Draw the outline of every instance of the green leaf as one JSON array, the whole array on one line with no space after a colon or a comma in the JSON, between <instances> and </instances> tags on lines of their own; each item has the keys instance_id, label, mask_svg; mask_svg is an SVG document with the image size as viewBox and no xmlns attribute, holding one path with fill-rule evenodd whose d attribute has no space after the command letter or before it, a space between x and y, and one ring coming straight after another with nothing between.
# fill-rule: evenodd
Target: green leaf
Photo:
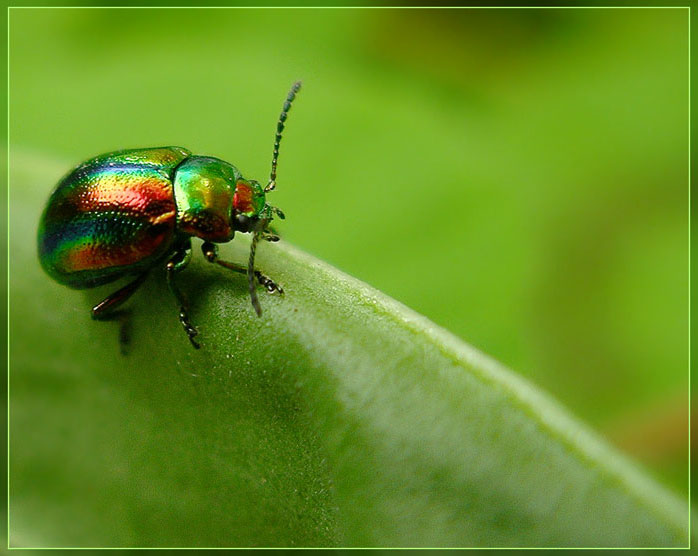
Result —
<instances>
[{"instance_id":1,"label":"green leaf","mask_svg":"<svg viewBox=\"0 0 698 556\"><path fill-rule=\"evenodd\" d=\"M205 263L198 253L179 281L191 302L191 317L199 330L202 350L193 350L178 322L176 305L158 268L129 304L133 311L133 340L127 357L118 353L118 323L91 322L88 308L115 289L114 285L80 293L57 285L41 272L35 252L35 228L51 186L68 167L18 151L12 155L10 278L10 435L10 546L605 546L686 546L688 504L675 498L540 392L507 369L392 299L285 243L261 245L258 266L285 286L284 298L259 292L264 313L257 319L250 304L244 277ZM240 237L220 251L228 260L245 261L248 242ZM455 293L443 291L444 304Z\"/></svg>"}]
</instances>

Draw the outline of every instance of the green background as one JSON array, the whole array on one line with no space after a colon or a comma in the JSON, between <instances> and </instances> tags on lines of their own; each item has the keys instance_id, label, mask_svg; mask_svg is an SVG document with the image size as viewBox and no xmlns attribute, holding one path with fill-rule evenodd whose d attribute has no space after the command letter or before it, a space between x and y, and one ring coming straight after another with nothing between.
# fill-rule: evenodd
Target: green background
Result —
<instances>
[{"instance_id":1,"label":"green background","mask_svg":"<svg viewBox=\"0 0 698 556\"><path fill-rule=\"evenodd\" d=\"M541 386L681 494L687 493L688 241L688 13L684 10L105 10L14 9L10 15L10 159L39 156L58 169L50 182L34 184L46 197L63 172L85 158L114 149L174 144L234 162L248 178L267 178L275 122L286 91L296 78L305 85L290 117L280 159L278 187L270 200L284 210L288 219L277 227L285 239L394 297ZM80 304L84 299L67 290L54 290ZM12 268L11 280L21 280L22 268Z\"/></svg>"}]
</instances>

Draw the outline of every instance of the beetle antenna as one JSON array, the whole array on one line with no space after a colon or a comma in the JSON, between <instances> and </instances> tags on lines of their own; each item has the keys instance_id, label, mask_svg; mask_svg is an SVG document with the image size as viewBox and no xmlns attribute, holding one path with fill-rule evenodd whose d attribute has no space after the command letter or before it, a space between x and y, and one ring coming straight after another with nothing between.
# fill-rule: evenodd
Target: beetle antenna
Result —
<instances>
[{"instance_id":1,"label":"beetle antenna","mask_svg":"<svg viewBox=\"0 0 698 556\"><path fill-rule=\"evenodd\" d=\"M255 230L252 237L247 271L249 291L250 292L251 302L258 316L262 314L261 308L256 291L254 262L255 260L256 247L261 234L259 230Z\"/></svg>"},{"instance_id":2,"label":"beetle antenna","mask_svg":"<svg viewBox=\"0 0 698 556\"><path fill-rule=\"evenodd\" d=\"M277 130L275 139L270 177L268 185L265 188L265 192L272 191L276 186L276 178L277 164L279 153L279 147L282 137L282 133L284 129L286 120L291 107L291 105L301 87L301 81L297 81L292 86L284 103L277 125Z\"/></svg>"}]
</instances>

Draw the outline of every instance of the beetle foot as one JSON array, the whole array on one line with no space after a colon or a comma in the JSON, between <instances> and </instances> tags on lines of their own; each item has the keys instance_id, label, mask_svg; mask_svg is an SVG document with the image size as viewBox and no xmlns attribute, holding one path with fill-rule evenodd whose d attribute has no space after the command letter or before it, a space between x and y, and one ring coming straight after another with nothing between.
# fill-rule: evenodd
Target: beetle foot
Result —
<instances>
[{"instance_id":1,"label":"beetle foot","mask_svg":"<svg viewBox=\"0 0 698 556\"><path fill-rule=\"evenodd\" d=\"M282 287L271 279L265 275L258 271L255 271L255 275L259 284L266 288L267 292L271 293L276 292L283 295L284 292Z\"/></svg>"},{"instance_id":2,"label":"beetle foot","mask_svg":"<svg viewBox=\"0 0 698 556\"><path fill-rule=\"evenodd\" d=\"M188 316L186 310L182 307L180 310L179 319L192 345L197 349L201 348L199 344L194 338L198 335L198 331L189 321Z\"/></svg>"}]
</instances>

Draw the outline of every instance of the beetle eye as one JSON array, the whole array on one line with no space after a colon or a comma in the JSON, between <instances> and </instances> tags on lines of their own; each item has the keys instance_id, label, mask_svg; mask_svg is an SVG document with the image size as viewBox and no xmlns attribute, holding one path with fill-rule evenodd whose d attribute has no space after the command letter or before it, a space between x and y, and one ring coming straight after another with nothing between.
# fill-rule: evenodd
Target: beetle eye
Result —
<instances>
[{"instance_id":1,"label":"beetle eye","mask_svg":"<svg viewBox=\"0 0 698 556\"><path fill-rule=\"evenodd\" d=\"M250 228L250 219L247 215L241 214L236 214L235 218L236 222L235 225L235 229L242 232L247 232Z\"/></svg>"}]
</instances>

